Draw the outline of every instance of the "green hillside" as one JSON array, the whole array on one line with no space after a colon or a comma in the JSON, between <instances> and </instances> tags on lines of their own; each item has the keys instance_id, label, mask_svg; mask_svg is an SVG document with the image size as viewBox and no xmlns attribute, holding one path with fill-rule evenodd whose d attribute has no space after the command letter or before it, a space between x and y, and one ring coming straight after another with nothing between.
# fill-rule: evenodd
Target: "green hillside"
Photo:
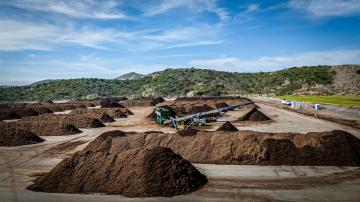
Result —
<instances>
[{"instance_id":1,"label":"green hillside","mask_svg":"<svg viewBox=\"0 0 360 202\"><path fill-rule=\"evenodd\" d=\"M58 80L48 83L39 84L34 86L26 86L6 88L0 89L0 100L16 101L27 100L37 100L46 98L53 99L74 99L86 97L90 95L103 97L108 96L128 96L132 97L141 96L148 96L152 95L170 97L168 96L215 95L260 94L286 95L290 95L294 93L305 86L329 86L333 84L335 73L329 66L317 66L315 67L310 67L290 68L275 72L247 73L235 73L191 68L185 69L167 69L163 71L153 73L138 79L132 80L88 79L83 78L79 79Z\"/></svg>"}]
</instances>

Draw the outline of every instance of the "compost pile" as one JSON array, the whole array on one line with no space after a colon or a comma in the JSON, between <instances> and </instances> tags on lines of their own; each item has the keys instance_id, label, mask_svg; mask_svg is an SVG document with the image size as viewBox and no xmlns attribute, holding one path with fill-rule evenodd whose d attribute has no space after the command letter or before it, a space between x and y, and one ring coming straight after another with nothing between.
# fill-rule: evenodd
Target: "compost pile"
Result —
<instances>
[{"instance_id":1,"label":"compost pile","mask_svg":"<svg viewBox=\"0 0 360 202\"><path fill-rule=\"evenodd\" d=\"M102 100L101 100L100 104L102 108L106 108L119 107L124 107L118 103L119 101L118 99L112 98L107 98Z\"/></svg>"},{"instance_id":2,"label":"compost pile","mask_svg":"<svg viewBox=\"0 0 360 202\"><path fill-rule=\"evenodd\" d=\"M207 178L203 175L187 161L180 156L174 153L171 149L162 147L156 147L149 149L133 149L116 153L111 153L89 150L75 153L71 158L67 158L62 161L49 173L36 179L34 184L29 186L28 189L35 191L69 193L96 193L119 194L128 197L154 197L158 196L165 197L170 197L182 194L187 194L200 188L207 183Z\"/></svg>"},{"instance_id":3,"label":"compost pile","mask_svg":"<svg viewBox=\"0 0 360 202\"><path fill-rule=\"evenodd\" d=\"M190 136L185 136L163 133L136 133L122 137L116 137L112 138L111 144L101 145L97 145L96 148L105 148L110 154L137 148L151 148L159 146L171 148L176 153L180 155L187 160L193 163L224 164L255 165L284 165L329 166L360 166L360 140L349 133L339 130L326 132L314 132L305 134L297 133L273 133L249 131L226 132L222 131L214 131L210 132L202 131L198 131L196 135Z\"/></svg>"},{"instance_id":4,"label":"compost pile","mask_svg":"<svg viewBox=\"0 0 360 202\"><path fill-rule=\"evenodd\" d=\"M221 126L216 130L218 131L238 131L238 129L232 124L230 124L232 123L228 121L226 122Z\"/></svg>"},{"instance_id":5,"label":"compost pile","mask_svg":"<svg viewBox=\"0 0 360 202\"><path fill-rule=\"evenodd\" d=\"M45 114L34 117L28 117L23 120L26 121L35 121L33 122L40 121L55 122L73 125L78 128L94 128L103 127L105 126L100 120L82 115L76 114Z\"/></svg>"},{"instance_id":6,"label":"compost pile","mask_svg":"<svg viewBox=\"0 0 360 202\"><path fill-rule=\"evenodd\" d=\"M6 109L2 109L1 111L0 109L0 120L6 120L17 119L21 118L17 113L11 110Z\"/></svg>"},{"instance_id":7,"label":"compost pile","mask_svg":"<svg viewBox=\"0 0 360 202\"><path fill-rule=\"evenodd\" d=\"M122 102L123 106L127 107L142 106L154 106L165 101L162 97L142 97L137 99L127 100Z\"/></svg>"},{"instance_id":8,"label":"compost pile","mask_svg":"<svg viewBox=\"0 0 360 202\"><path fill-rule=\"evenodd\" d=\"M266 121L271 119L268 117L256 108L254 108L252 109L244 115L238 119L241 121Z\"/></svg>"},{"instance_id":9,"label":"compost pile","mask_svg":"<svg viewBox=\"0 0 360 202\"><path fill-rule=\"evenodd\" d=\"M222 108L231 105L238 105L246 103L251 102L251 100L237 96L212 96L208 97L180 97L175 100L172 104L177 105L184 105L191 104L195 105L202 104L206 104L212 108L216 109L217 108Z\"/></svg>"},{"instance_id":10,"label":"compost pile","mask_svg":"<svg viewBox=\"0 0 360 202\"><path fill-rule=\"evenodd\" d=\"M40 106L37 106L33 107L28 107L32 110L33 110L39 114L42 114L53 113L53 111L46 107Z\"/></svg>"},{"instance_id":11,"label":"compost pile","mask_svg":"<svg viewBox=\"0 0 360 202\"><path fill-rule=\"evenodd\" d=\"M14 128L24 130L28 130L39 136L55 136L72 135L76 134L81 133L81 131L73 125L55 120L37 119L26 119L20 121L14 122L4 123L0 126L3 128Z\"/></svg>"},{"instance_id":12,"label":"compost pile","mask_svg":"<svg viewBox=\"0 0 360 202\"><path fill-rule=\"evenodd\" d=\"M0 146L17 146L31 144L39 143L45 141L45 140L36 135L30 131L29 130L25 130L19 129L12 127L8 127L4 128L2 124L1 126L0 135Z\"/></svg>"},{"instance_id":13,"label":"compost pile","mask_svg":"<svg viewBox=\"0 0 360 202\"><path fill-rule=\"evenodd\" d=\"M104 123L114 122L115 120L105 112L103 110L97 109L76 109L72 111L71 110L70 114L74 114L81 115L88 117L94 118L99 120Z\"/></svg>"},{"instance_id":14,"label":"compost pile","mask_svg":"<svg viewBox=\"0 0 360 202\"><path fill-rule=\"evenodd\" d=\"M41 105L48 104L53 104L55 103L51 100L49 99L45 99L41 100L37 103Z\"/></svg>"},{"instance_id":15,"label":"compost pile","mask_svg":"<svg viewBox=\"0 0 360 202\"><path fill-rule=\"evenodd\" d=\"M101 118L102 115L105 114L109 116L113 119L114 118L125 118L128 116L126 115L131 115L132 113L131 111L125 108L95 108L93 109L76 109L72 110L70 114L76 114L80 115L84 114L88 114L91 116L93 116L98 119L102 121Z\"/></svg>"},{"instance_id":16,"label":"compost pile","mask_svg":"<svg viewBox=\"0 0 360 202\"><path fill-rule=\"evenodd\" d=\"M198 130L191 128L190 129L186 129L177 131L177 134L181 136L193 136L197 134Z\"/></svg>"},{"instance_id":17,"label":"compost pile","mask_svg":"<svg viewBox=\"0 0 360 202\"><path fill-rule=\"evenodd\" d=\"M177 115L185 115L198 113L213 110L213 108L206 104L183 104L179 105L170 105L171 109L176 112Z\"/></svg>"}]
</instances>

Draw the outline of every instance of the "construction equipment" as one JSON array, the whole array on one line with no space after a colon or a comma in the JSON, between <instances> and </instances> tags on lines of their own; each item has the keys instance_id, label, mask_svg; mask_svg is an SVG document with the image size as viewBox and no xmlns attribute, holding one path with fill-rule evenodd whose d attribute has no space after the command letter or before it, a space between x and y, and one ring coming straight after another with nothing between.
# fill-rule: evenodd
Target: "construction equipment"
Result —
<instances>
[{"instance_id":1,"label":"construction equipment","mask_svg":"<svg viewBox=\"0 0 360 202\"><path fill-rule=\"evenodd\" d=\"M219 117L223 116L225 112L240 108L241 107L250 104L254 104L252 103L254 102L250 101L249 102L238 105L229 106L204 112L201 112L184 116L182 117L173 117L170 113L168 109L160 107L157 107L155 110L156 117L153 118L155 118L157 123L161 125L168 124L172 127L176 128L177 130L180 129L188 129L195 125L203 125L210 121L216 121Z\"/></svg>"}]
</instances>

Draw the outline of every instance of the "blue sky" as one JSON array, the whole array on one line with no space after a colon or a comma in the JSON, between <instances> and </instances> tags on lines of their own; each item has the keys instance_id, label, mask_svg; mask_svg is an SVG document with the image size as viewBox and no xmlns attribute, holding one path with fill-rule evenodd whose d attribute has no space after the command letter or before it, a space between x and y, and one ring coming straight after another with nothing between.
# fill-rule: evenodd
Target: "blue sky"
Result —
<instances>
[{"instance_id":1,"label":"blue sky","mask_svg":"<svg viewBox=\"0 0 360 202\"><path fill-rule=\"evenodd\" d=\"M121 1L109 0L98 1L88 0L67 1L63 0L0 0L0 85L22 85L45 79L76 78L86 77L113 78L125 73L133 71L145 74L167 68L192 67L241 72L271 71L293 66L312 65L360 64L360 0L273 0L259 1L241 0L225 1L217 0L125 0Z\"/></svg>"}]
</instances>

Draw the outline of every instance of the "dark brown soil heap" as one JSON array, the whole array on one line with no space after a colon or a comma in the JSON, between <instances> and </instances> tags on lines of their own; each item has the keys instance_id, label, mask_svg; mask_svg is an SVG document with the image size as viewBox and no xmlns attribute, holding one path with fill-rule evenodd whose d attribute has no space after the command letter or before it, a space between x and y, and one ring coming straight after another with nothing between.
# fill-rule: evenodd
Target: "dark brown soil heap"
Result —
<instances>
[{"instance_id":1,"label":"dark brown soil heap","mask_svg":"<svg viewBox=\"0 0 360 202\"><path fill-rule=\"evenodd\" d=\"M59 112L64 111L60 106L53 104L55 105L43 105L47 107L45 108L47 108L53 112Z\"/></svg>"},{"instance_id":2,"label":"dark brown soil heap","mask_svg":"<svg viewBox=\"0 0 360 202\"><path fill-rule=\"evenodd\" d=\"M100 120L82 115L74 114L45 114L34 117L29 117L24 120L36 121L41 120L56 122L74 125L75 127L80 128L94 128L103 127L105 126Z\"/></svg>"},{"instance_id":3,"label":"dark brown soil heap","mask_svg":"<svg viewBox=\"0 0 360 202\"><path fill-rule=\"evenodd\" d=\"M191 128L190 129L186 129L180 130L177 131L177 134L181 136L193 136L197 134L198 130Z\"/></svg>"},{"instance_id":4,"label":"dark brown soil heap","mask_svg":"<svg viewBox=\"0 0 360 202\"><path fill-rule=\"evenodd\" d=\"M123 106L127 107L142 106L155 106L157 104L161 103L165 101L162 97L142 97L140 98L139 98L131 100L126 100L122 102Z\"/></svg>"},{"instance_id":5,"label":"dark brown soil heap","mask_svg":"<svg viewBox=\"0 0 360 202\"><path fill-rule=\"evenodd\" d=\"M75 114L89 117L97 119L104 123L114 122L115 120L110 116L106 113L105 114L104 110L98 109L82 109L78 108L71 111L70 115L71 114Z\"/></svg>"},{"instance_id":6,"label":"dark brown soil heap","mask_svg":"<svg viewBox=\"0 0 360 202\"><path fill-rule=\"evenodd\" d=\"M29 119L31 120L27 119L26 120L22 120L17 122L12 122L1 125L3 126L1 127L12 128L20 129L24 130L28 130L39 136L57 136L72 135L76 134L81 133L81 131L73 125L55 120L47 120L41 119L43 120L35 119L37 120Z\"/></svg>"},{"instance_id":7,"label":"dark brown soil heap","mask_svg":"<svg viewBox=\"0 0 360 202\"><path fill-rule=\"evenodd\" d=\"M260 111L255 108L252 109L244 115L237 120L244 121L266 121L271 119L268 117Z\"/></svg>"},{"instance_id":8,"label":"dark brown soil heap","mask_svg":"<svg viewBox=\"0 0 360 202\"><path fill-rule=\"evenodd\" d=\"M249 131L226 132L222 131L215 131L211 132L199 131L193 136L184 136L162 133L147 134L143 133L134 134L123 137L114 137L110 146L106 146L110 154L137 148L151 148L159 146L171 148L176 153L180 155L187 160L193 163L222 164L257 165L276 165L321 166L360 166L360 140L352 135L344 131L336 130L328 132L314 132L305 134L297 133L272 133Z\"/></svg>"},{"instance_id":9,"label":"dark brown soil heap","mask_svg":"<svg viewBox=\"0 0 360 202\"><path fill-rule=\"evenodd\" d=\"M39 143L45 141L45 140L34 134L31 131L18 129L11 127L5 128L1 127L0 134L0 146L17 146L31 144Z\"/></svg>"},{"instance_id":10,"label":"dark brown soil heap","mask_svg":"<svg viewBox=\"0 0 360 202\"><path fill-rule=\"evenodd\" d=\"M226 107L230 106L225 102L218 102L216 103L215 104L215 108L217 109Z\"/></svg>"},{"instance_id":11,"label":"dark brown soil heap","mask_svg":"<svg viewBox=\"0 0 360 202\"><path fill-rule=\"evenodd\" d=\"M76 109L72 110L70 114L77 114L81 115L84 114L88 114L93 116L104 122L101 118L102 115L103 116L105 114L111 118L112 118L112 121L114 121L113 118L126 118L127 116L127 114L132 114L132 112L131 112L125 108L96 108L92 109ZM101 116L99 116L100 114Z\"/></svg>"},{"instance_id":12,"label":"dark brown soil heap","mask_svg":"<svg viewBox=\"0 0 360 202\"><path fill-rule=\"evenodd\" d=\"M74 105L70 104L57 104L55 105L59 107L63 110L61 111L68 110L72 110L76 108Z\"/></svg>"},{"instance_id":13,"label":"dark brown soil heap","mask_svg":"<svg viewBox=\"0 0 360 202\"><path fill-rule=\"evenodd\" d=\"M29 108L31 109L38 113L39 114L43 114L52 113L54 112L49 109L50 108L40 106L38 107L33 107Z\"/></svg>"},{"instance_id":14,"label":"dark brown soil heap","mask_svg":"<svg viewBox=\"0 0 360 202\"><path fill-rule=\"evenodd\" d=\"M18 114L11 110L0 110L0 120L8 120L15 119L19 119L21 118Z\"/></svg>"},{"instance_id":15,"label":"dark brown soil heap","mask_svg":"<svg viewBox=\"0 0 360 202\"><path fill-rule=\"evenodd\" d=\"M54 102L53 101L48 99L43 99L45 100L41 100L37 103L44 105L42 104L53 104Z\"/></svg>"},{"instance_id":16,"label":"dark brown soil heap","mask_svg":"<svg viewBox=\"0 0 360 202\"><path fill-rule=\"evenodd\" d=\"M188 162L168 148L158 147L150 149L135 149L129 150L119 153L113 153L88 151L75 153L71 158L67 158L60 162L49 174L39 177L34 184L27 187L29 189L35 191L51 192L70 193L96 193L119 194L128 197L154 197L158 196L167 197L171 197L176 195L187 194L200 188L207 183L207 178Z\"/></svg>"},{"instance_id":17,"label":"dark brown soil heap","mask_svg":"<svg viewBox=\"0 0 360 202\"><path fill-rule=\"evenodd\" d=\"M94 140L89 143L84 149L83 151L94 151L109 152L112 144L112 139L116 137L122 137L126 135L127 134L122 131L118 130L114 130L112 131L104 132Z\"/></svg>"},{"instance_id":18,"label":"dark brown soil heap","mask_svg":"<svg viewBox=\"0 0 360 202\"><path fill-rule=\"evenodd\" d=\"M80 103L76 104L71 104L76 108L87 108L85 104L81 104Z\"/></svg>"},{"instance_id":19,"label":"dark brown soil heap","mask_svg":"<svg viewBox=\"0 0 360 202\"><path fill-rule=\"evenodd\" d=\"M102 108L108 108L117 107L121 107L123 106L118 103L119 101L119 100L112 98L108 98L101 100L101 102L100 103Z\"/></svg>"},{"instance_id":20,"label":"dark brown soil heap","mask_svg":"<svg viewBox=\"0 0 360 202\"><path fill-rule=\"evenodd\" d=\"M16 108L15 107L14 112L17 114L21 117L36 116L40 114L35 111L31 109L25 108Z\"/></svg>"},{"instance_id":21,"label":"dark brown soil heap","mask_svg":"<svg viewBox=\"0 0 360 202\"><path fill-rule=\"evenodd\" d=\"M190 114L198 113L200 112L204 112L209 111L214 109L209 106L205 104L201 104L203 105L197 105L189 106L186 111Z\"/></svg>"},{"instance_id":22,"label":"dark brown soil heap","mask_svg":"<svg viewBox=\"0 0 360 202\"><path fill-rule=\"evenodd\" d=\"M230 124L232 123L228 121L226 122L221 126L216 130L218 131L240 131L232 124Z\"/></svg>"},{"instance_id":23,"label":"dark brown soil heap","mask_svg":"<svg viewBox=\"0 0 360 202\"><path fill-rule=\"evenodd\" d=\"M220 103L224 102L228 105L237 105L247 103L252 101L246 98L244 98L237 96L212 96L210 97L181 97L176 99L176 100L171 104L180 106L181 105L191 105L202 104L206 104L213 108L219 108L215 106L217 105L215 104Z\"/></svg>"}]
</instances>

